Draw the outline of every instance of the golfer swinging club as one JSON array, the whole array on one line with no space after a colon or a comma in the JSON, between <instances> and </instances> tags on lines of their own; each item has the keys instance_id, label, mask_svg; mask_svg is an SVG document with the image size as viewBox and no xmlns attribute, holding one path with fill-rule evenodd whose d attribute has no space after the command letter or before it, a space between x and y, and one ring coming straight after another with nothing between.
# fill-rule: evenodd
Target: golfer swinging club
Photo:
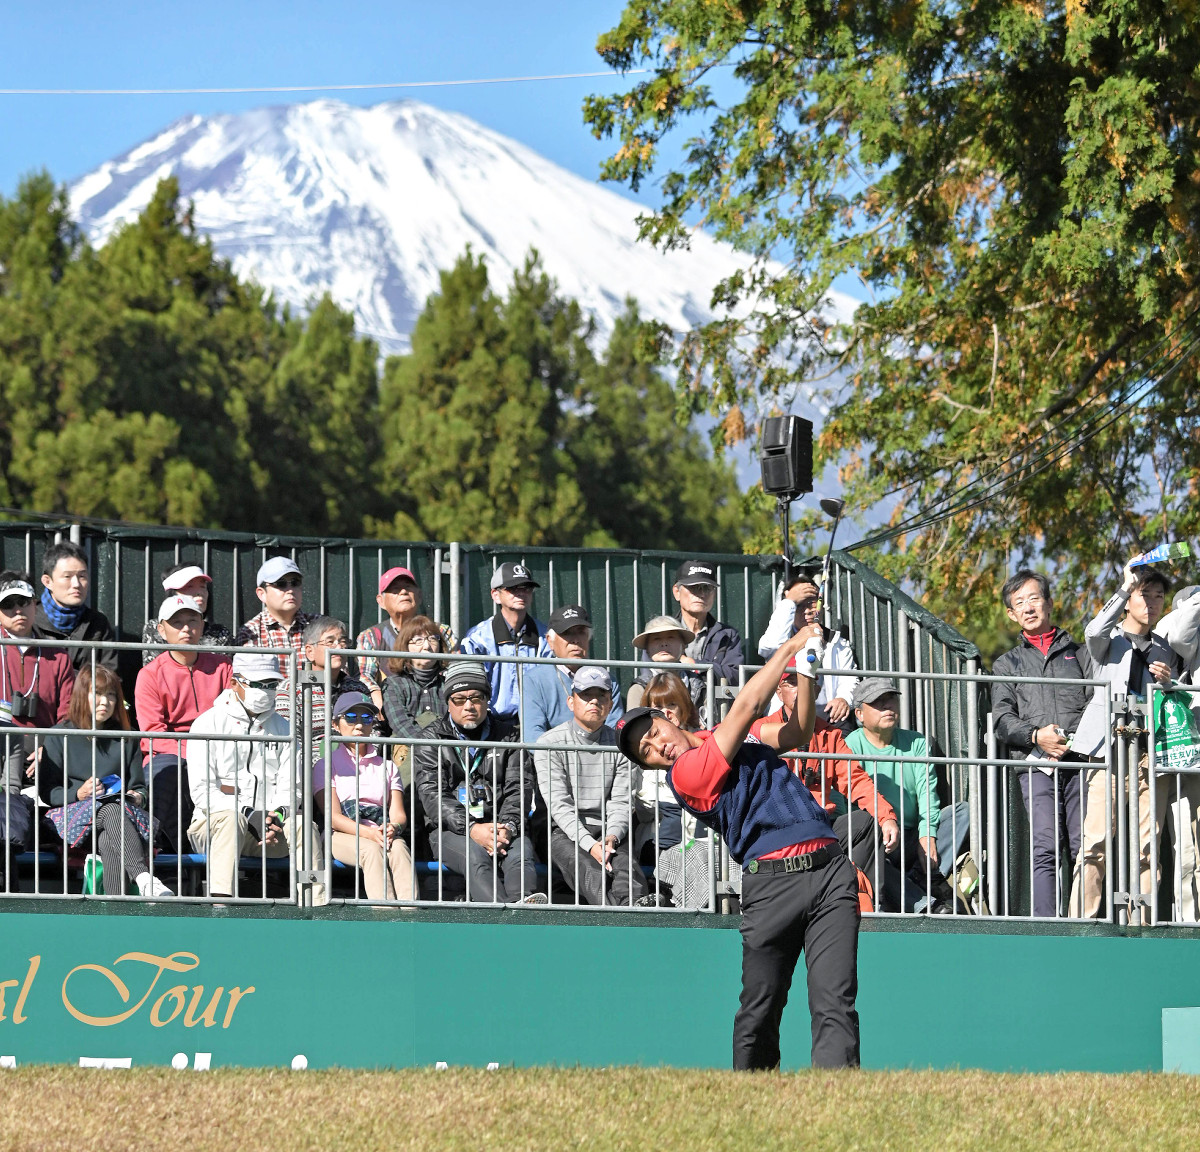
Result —
<instances>
[{"instance_id":1,"label":"golfer swinging club","mask_svg":"<svg viewBox=\"0 0 1200 1152\"><path fill-rule=\"evenodd\" d=\"M742 991L733 1034L733 1067L744 1070L777 1068L780 1062L779 1027L796 963L805 952L812 1031L812 1065L821 1069L859 1065L859 1025L856 1009L859 912L855 868L841 851L826 813L777 753L802 747L812 735L815 717L815 668L824 652L819 625L808 625L785 643L740 691L723 722L710 732L689 733L671 724L660 710L632 708L617 725L620 751L647 769L667 769L667 782L682 806L720 834L742 868ZM795 713L783 724L760 721L789 660L802 650L796 664L814 687L797 693Z\"/></svg>"}]
</instances>

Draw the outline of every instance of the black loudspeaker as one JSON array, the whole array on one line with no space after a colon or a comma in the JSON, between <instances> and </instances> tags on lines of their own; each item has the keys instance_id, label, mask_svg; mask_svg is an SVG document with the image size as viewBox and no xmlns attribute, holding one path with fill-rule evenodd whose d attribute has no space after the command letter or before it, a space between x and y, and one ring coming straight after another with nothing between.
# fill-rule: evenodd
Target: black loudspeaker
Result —
<instances>
[{"instance_id":1,"label":"black loudspeaker","mask_svg":"<svg viewBox=\"0 0 1200 1152\"><path fill-rule=\"evenodd\" d=\"M812 460L813 422L797 416L770 417L764 421L760 454L760 464L763 488L766 493L788 499L813 490Z\"/></svg>"}]
</instances>

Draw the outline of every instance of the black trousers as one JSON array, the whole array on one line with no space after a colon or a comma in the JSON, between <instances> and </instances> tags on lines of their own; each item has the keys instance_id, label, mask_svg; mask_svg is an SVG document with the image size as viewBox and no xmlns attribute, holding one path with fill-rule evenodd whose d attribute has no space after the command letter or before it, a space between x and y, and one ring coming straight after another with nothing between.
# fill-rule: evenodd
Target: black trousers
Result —
<instances>
[{"instance_id":1,"label":"black trousers","mask_svg":"<svg viewBox=\"0 0 1200 1152\"><path fill-rule=\"evenodd\" d=\"M779 1026L801 951L805 957L812 1031L812 1066L819 1068L857 1067L859 1063L859 1021L855 1006L857 991L857 949L859 922L856 873L848 857L839 856L817 871L783 874L742 872L742 993L733 1031L733 1067L739 1070L772 1069L780 1066Z\"/></svg>"},{"instance_id":2,"label":"black trousers","mask_svg":"<svg viewBox=\"0 0 1200 1152\"><path fill-rule=\"evenodd\" d=\"M191 850L185 834L193 817L194 805L191 795L186 763L172 754L154 754L147 768L147 775L153 775L152 814L158 822L158 839L166 850L183 853Z\"/></svg>"}]
</instances>

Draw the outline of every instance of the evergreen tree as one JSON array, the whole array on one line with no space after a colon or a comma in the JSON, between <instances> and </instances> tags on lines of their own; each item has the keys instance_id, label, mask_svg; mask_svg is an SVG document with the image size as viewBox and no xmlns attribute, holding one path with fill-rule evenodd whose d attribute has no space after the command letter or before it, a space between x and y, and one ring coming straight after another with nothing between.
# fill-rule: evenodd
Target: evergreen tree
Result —
<instances>
[{"instance_id":1,"label":"evergreen tree","mask_svg":"<svg viewBox=\"0 0 1200 1152\"><path fill-rule=\"evenodd\" d=\"M697 434L677 422L675 398L660 372L657 345L632 302L613 333L605 358L599 361L588 346L593 330L574 301L561 299L533 253L502 299L491 290L485 263L469 253L441 277L441 293L431 297L413 333L412 353L388 360L381 388L385 422L382 484L396 511L391 522L376 529L397 535L500 543L739 550L745 533L761 534L763 517L748 513L730 468L710 456Z\"/></svg>"},{"instance_id":2,"label":"evergreen tree","mask_svg":"<svg viewBox=\"0 0 1200 1152\"><path fill-rule=\"evenodd\" d=\"M751 266L718 287L718 318L685 334L678 360L680 394L705 381L713 412L774 399L800 383L835 377L819 457L839 461L852 509L888 499L898 521L929 507L948 514L902 535L871 563L925 593L932 608L978 632L1000 619L998 585L1022 561L1053 566L1064 623L1093 613L1124 557L1161 539L1200 533L1197 360L1180 357L1195 341L1200 235L1200 26L1193 5L1134 0L891 4L658 1L630 3L597 48L609 66L649 73L586 104L585 117L597 135L615 137L605 176L637 186L654 174L665 193L643 225L643 235L665 246L684 245L696 219L752 256ZM871 295L846 325L828 318L822 301L840 277L862 282ZM661 143L685 129L695 137L668 171L655 171ZM1177 368L1164 380L1146 376L1162 351ZM715 69L729 65L719 102L709 83Z\"/></svg>"}]
</instances>

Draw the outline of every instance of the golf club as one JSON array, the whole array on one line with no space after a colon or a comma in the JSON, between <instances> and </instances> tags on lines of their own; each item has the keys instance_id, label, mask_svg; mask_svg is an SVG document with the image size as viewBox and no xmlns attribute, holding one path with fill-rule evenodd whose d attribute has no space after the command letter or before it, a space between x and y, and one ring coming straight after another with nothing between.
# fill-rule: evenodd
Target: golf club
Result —
<instances>
[{"instance_id":1,"label":"golf club","mask_svg":"<svg viewBox=\"0 0 1200 1152\"><path fill-rule=\"evenodd\" d=\"M844 499L830 497L822 497L819 501L820 508L829 516L834 519L822 568L821 597L822 605L826 598L826 592L834 540L844 507Z\"/></svg>"}]
</instances>

